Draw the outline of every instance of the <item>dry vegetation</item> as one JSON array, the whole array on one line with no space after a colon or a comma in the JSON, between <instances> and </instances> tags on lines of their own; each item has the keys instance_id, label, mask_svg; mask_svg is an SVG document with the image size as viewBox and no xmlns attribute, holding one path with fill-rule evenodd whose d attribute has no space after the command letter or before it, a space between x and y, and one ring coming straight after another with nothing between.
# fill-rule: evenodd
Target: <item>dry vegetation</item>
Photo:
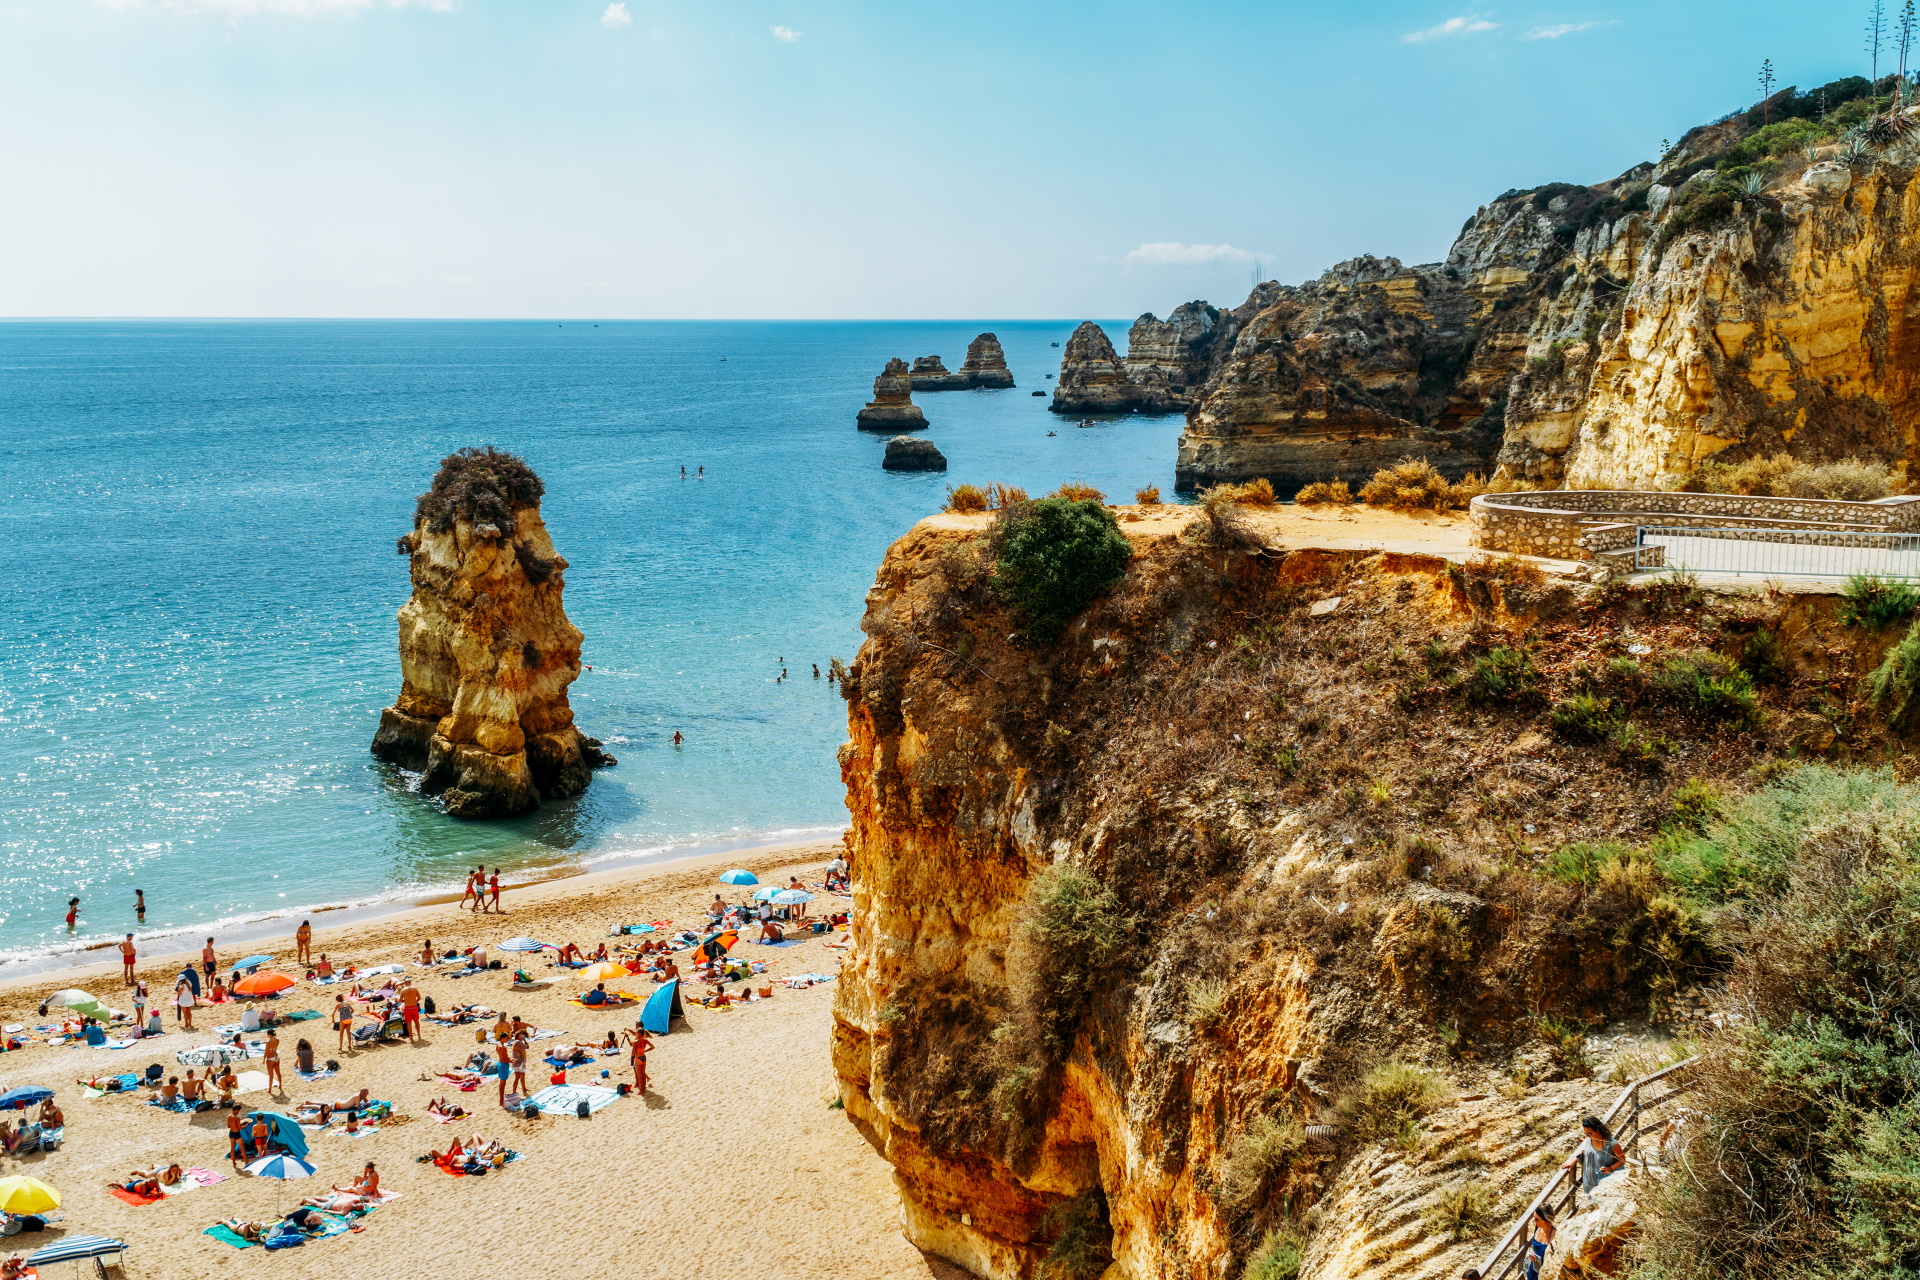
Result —
<instances>
[{"instance_id":1,"label":"dry vegetation","mask_svg":"<svg viewBox=\"0 0 1920 1280\"><path fill-rule=\"evenodd\" d=\"M1686 491L1853 501L1871 501L1904 491L1904 464L1895 469L1881 463L1852 458L1820 465L1781 453L1732 464L1706 463L1683 487Z\"/></svg>"},{"instance_id":2,"label":"dry vegetation","mask_svg":"<svg viewBox=\"0 0 1920 1280\"><path fill-rule=\"evenodd\" d=\"M1343 478L1308 484L1295 493L1294 501L1301 505L1350 505L1359 500L1369 505L1404 511L1428 510L1438 512L1464 509L1476 495L1506 491L1514 486L1507 483L1490 481L1478 473L1470 473L1457 481L1449 481L1424 458L1408 458L1376 471L1355 495Z\"/></svg>"}]
</instances>

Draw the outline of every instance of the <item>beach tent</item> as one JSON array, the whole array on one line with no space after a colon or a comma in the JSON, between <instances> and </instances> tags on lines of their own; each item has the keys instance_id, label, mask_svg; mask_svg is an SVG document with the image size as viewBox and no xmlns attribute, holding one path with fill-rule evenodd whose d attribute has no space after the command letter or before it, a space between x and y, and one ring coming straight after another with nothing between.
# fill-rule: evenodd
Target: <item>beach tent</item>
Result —
<instances>
[{"instance_id":1,"label":"beach tent","mask_svg":"<svg viewBox=\"0 0 1920 1280\"><path fill-rule=\"evenodd\" d=\"M722 874L720 878L721 883L732 885L751 885L759 883L757 877L752 873L743 869L732 869Z\"/></svg>"},{"instance_id":2,"label":"beach tent","mask_svg":"<svg viewBox=\"0 0 1920 1280\"><path fill-rule=\"evenodd\" d=\"M678 990L678 979L666 983L649 998L642 1011L640 1020L644 1030L652 1034L665 1035L670 1033L670 1021L676 1018L685 1019Z\"/></svg>"},{"instance_id":3,"label":"beach tent","mask_svg":"<svg viewBox=\"0 0 1920 1280\"><path fill-rule=\"evenodd\" d=\"M4 1094L0 1094L0 1110L20 1110L54 1097L53 1089L39 1086L23 1086L7 1090Z\"/></svg>"},{"instance_id":4,"label":"beach tent","mask_svg":"<svg viewBox=\"0 0 1920 1280\"><path fill-rule=\"evenodd\" d=\"M256 1118L264 1118L270 1127L270 1141L283 1147L293 1156L304 1156L308 1154L308 1145L304 1133L293 1119L281 1113L269 1111L249 1112L245 1118L249 1129Z\"/></svg>"},{"instance_id":5,"label":"beach tent","mask_svg":"<svg viewBox=\"0 0 1920 1280\"><path fill-rule=\"evenodd\" d=\"M538 951L551 945L526 937L516 937L499 944L499 949L503 951L516 952L531 952Z\"/></svg>"}]
</instances>

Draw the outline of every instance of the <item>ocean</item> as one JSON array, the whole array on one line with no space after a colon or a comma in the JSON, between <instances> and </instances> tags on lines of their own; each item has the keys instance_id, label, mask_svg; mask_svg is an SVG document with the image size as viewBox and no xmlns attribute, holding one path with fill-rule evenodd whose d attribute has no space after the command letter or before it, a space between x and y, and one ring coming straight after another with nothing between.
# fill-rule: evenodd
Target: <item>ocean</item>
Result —
<instances>
[{"instance_id":1,"label":"ocean","mask_svg":"<svg viewBox=\"0 0 1920 1280\"><path fill-rule=\"evenodd\" d=\"M263 919L325 906L409 901L459 883L464 867L480 860L521 874L833 835L846 821L834 750L845 737L844 704L813 666L855 656L864 594L887 545L941 503L948 484L1000 480L1038 493L1075 478L1124 500L1145 483L1171 494L1178 418L1123 418L1081 429L1044 409L1071 322L59 321L0 323L0 903L0 961L19 973L122 935L261 935ZM506 823L451 820L367 752L380 712L399 691L395 612L408 596L407 563L393 548L443 454L486 443L521 453L546 481L543 515L568 569L565 602L591 666L571 689L577 722L620 758L582 796ZM853 426L885 359L939 353L954 370L979 331L1000 336L1018 389L915 394L951 467L944 475L882 472L883 436ZM82 899L78 927L63 923L70 896Z\"/></svg>"}]
</instances>

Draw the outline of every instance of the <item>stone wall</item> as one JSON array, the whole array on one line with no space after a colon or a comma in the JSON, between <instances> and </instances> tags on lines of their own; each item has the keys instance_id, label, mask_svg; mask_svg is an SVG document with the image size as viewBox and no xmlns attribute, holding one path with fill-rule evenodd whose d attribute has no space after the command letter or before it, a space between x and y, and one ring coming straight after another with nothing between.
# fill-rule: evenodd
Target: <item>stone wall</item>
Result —
<instances>
[{"instance_id":1,"label":"stone wall","mask_svg":"<svg viewBox=\"0 0 1920 1280\"><path fill-rule=\"evenodd\" d=\"M1608 546L1596 548L1589 535L1599 527L1632 529L1643 524L1710 528L1737 525L1795 530L1890 532L1920 531L1920 497L1895 497L1868 503L1739 495L1653 491L1557 490L1487 495L1475 498L1470 505L1471 544L1487 550L1574 560L1592 559L1595 549L1612 549L1618 538L1606 540Z\"/></svg>"}]
</instances>

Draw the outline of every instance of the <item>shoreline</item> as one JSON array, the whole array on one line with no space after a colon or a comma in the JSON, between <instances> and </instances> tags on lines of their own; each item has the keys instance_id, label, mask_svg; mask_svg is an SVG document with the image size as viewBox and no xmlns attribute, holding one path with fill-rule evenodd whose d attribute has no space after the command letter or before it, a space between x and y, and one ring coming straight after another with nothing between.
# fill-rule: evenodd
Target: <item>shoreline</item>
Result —
<instances>
[{"instance_id":1,"label":"shoreline","mask_svg":"<svg viewBox=\"0 0 1920 1280\"><path fill-rule=\"evenodd\" d=\"M134 929L140 967L163 960L199 958L198 940L212 932L219 950L283 937L290 943L299 918L313 921L315 939L346 928L416 916L462 901L460 893L450 888L404 892L394 897L289 909L227 925L219 921L171 928L144 936ZM503 905L510 891L522 896L513 900L526 902L526 891L564 884L587 894L627 876L639 883L654 875L697 869L704 864L751 858L761 862L808 848L838 848L845 833L844 827L833 834L780 842L694 846L636 855L617 854L598 861L558 865L516 883L502 882ZM0 962L0 992L55 974L83 979L96 971L113 976L119 968L116 939L104 939L62 951L42 952Z\"/></svg>"}]
</instances>

